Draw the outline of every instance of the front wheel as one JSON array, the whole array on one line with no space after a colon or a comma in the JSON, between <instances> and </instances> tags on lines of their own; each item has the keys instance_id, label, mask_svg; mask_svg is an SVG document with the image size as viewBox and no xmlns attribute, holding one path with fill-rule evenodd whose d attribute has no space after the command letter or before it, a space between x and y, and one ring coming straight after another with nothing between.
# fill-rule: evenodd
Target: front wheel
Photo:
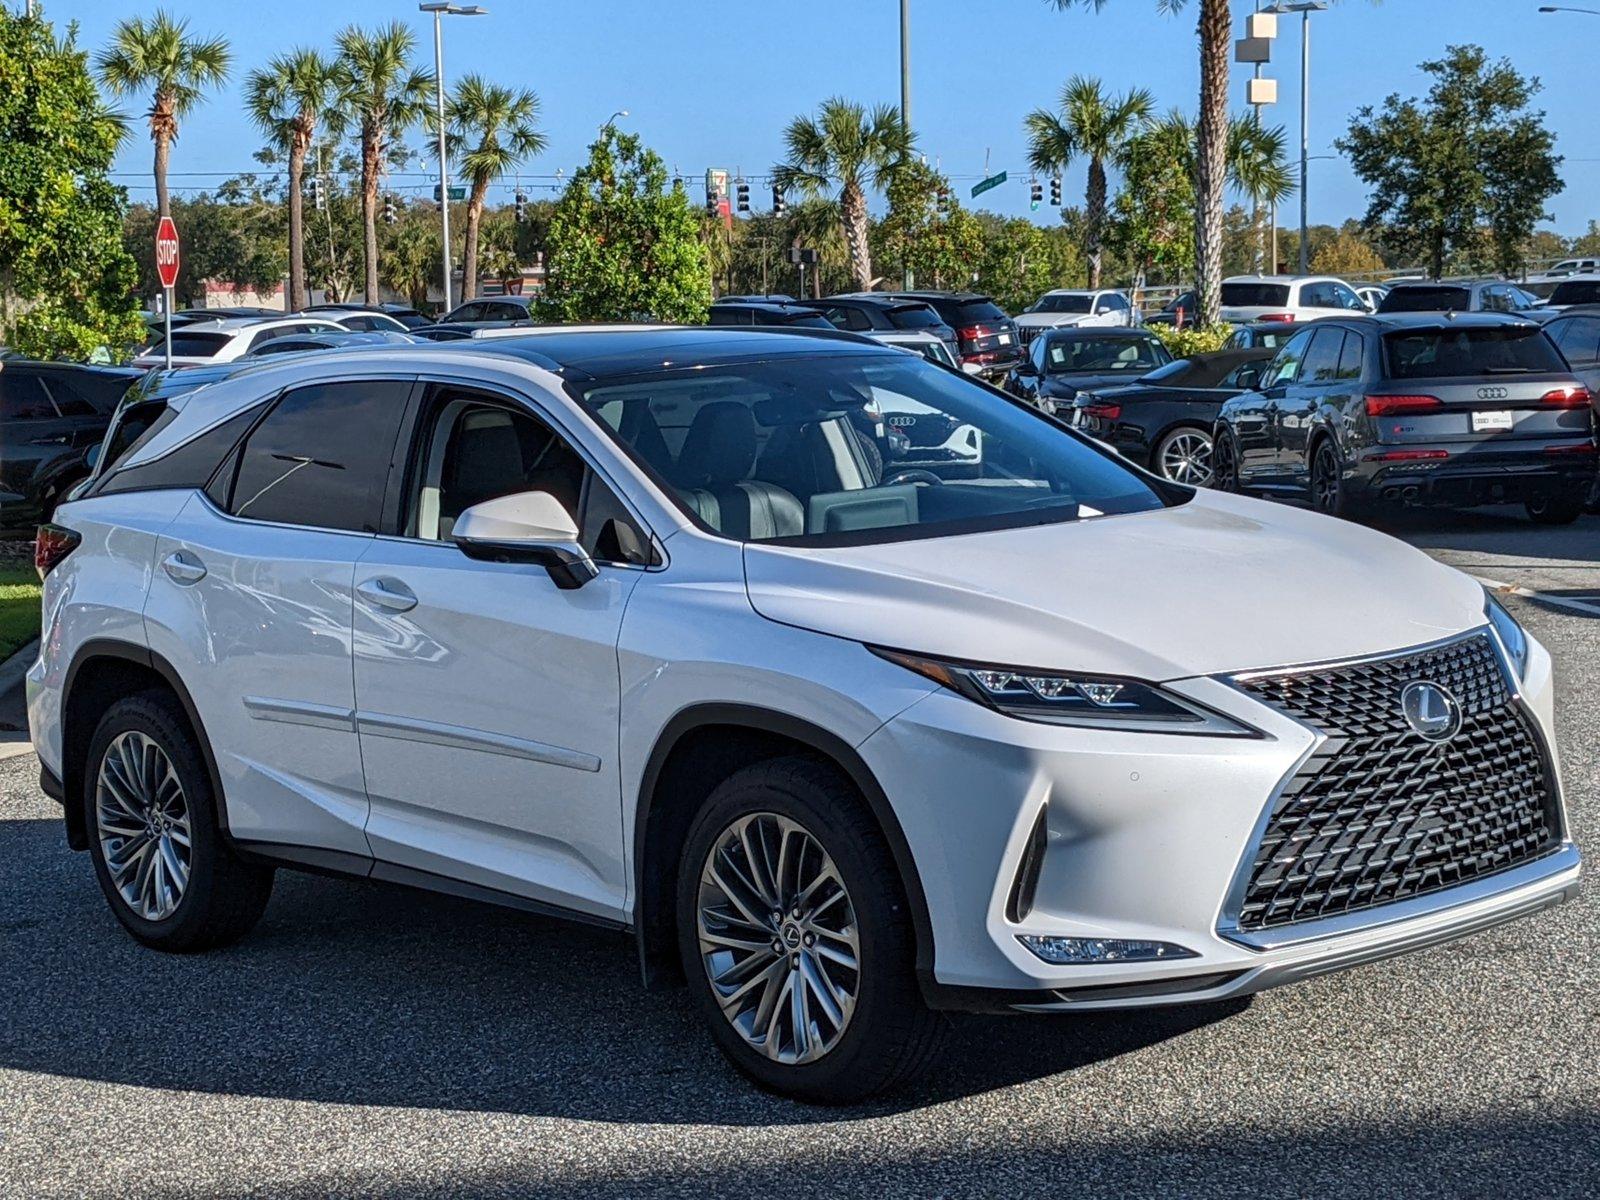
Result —
<instances>
[{"instance_id":1,"label":"front wheel","mask_svg":"<svg viewBox=\"0 0 1600 1200\"><path fill-rule=\"evenodd\" d=\"M1176 483L1197 487L1207 486L1212 480L1213 437L1208 432L1197 427L1183 426L1168 432L1158 443L1154 457L1157 471L1161 476Z\"/></svg>"},{"instance_id":2,"label":"front wheel","mask_svg":"<svg viewBox=\"0 0 1600 1200\"><path fill-rule=\"evenodd\" d=\"M1215 433L1211 454L1211 464L1212 475L1210 486L1216 490L1232 493L1241 492L1238 463L1238 449L1232 435L1224 426Z\"/></svg>"},{"instance_id":3,"label":"front wheel","mask_svg":"<svg viewBox=\"0 0 1600 1200\"><path fill-rule=\"evenodd\" d=\"M807 758L790 757L759 763L739 771L715 789L689 831L681 859L677 895L677 922L683 966L696 1001L718 1045L740 1071L764 1088L821 1104L852 1103L906 1083L922 1071L934 1053L942 1020L926 1008L914 977L915 939L894 861L883 835L858 794L835 770Z\"/></svg>"}]
</instances>

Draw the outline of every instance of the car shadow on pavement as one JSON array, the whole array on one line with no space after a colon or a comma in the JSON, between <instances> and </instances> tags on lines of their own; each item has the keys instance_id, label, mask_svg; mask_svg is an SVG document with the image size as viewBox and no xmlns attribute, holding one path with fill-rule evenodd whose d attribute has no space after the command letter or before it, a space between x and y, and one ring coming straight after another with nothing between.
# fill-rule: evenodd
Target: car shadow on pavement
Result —
<instances>
[{"instance_id":1,"label":"car shadow on pavement","mask_svg":"<svg viewBox=\"0 0 1600 1200\"><path fill-rule=\"evenodd\" d=\"M1381 511L1367 521L1374 529L1405 540L1423 549L1465 552L1490 552L1529 561L1538 560L1600 562L1600 516L1588 515L1568 526L1541 526L1527 519L1520 510L1509 508L1473 509L1418 508Z\"/></svg>"},{"instance_id":2,"label":"car shadow on pavement","mask_svg":"<svg viewBox=\"0 0 1600 1200\"><path fill-rule=\"evenodd\" d=\"M393 886L280 872L274 898L258 929L237 946L201 955L165 955L139 946L124 933L104 903L86 856L67 851L59 821L0 820L0 860L9 864L0 897L0 1067L146 1087L357 1104L511 1112L605 1121L752 1125L818 1123L894 1112L1002 1088L1091 1064L1169 1039L1238 1011L1244 1002L1070 1018L957 1016L943 1056L916 1090L869 1106L835 1110L813 1108L762 1094L736 1077L706 1036L684 990L644 993L630 937Z\"/></svg>"}]
</instances>

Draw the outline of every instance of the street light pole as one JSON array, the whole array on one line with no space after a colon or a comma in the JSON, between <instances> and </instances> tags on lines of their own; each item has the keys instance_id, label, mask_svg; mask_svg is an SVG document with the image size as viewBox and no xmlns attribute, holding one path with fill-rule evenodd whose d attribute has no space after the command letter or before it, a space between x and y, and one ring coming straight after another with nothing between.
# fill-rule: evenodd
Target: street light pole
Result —
<instances>
[{"instance_id":1,"label":"street light pole","mask_svg":"<svg viewBox=\"0 0 1600 1200\"><path fill-rule=\"evenodd\" d=\"M419 11L432 13L434 21L434 33L436 76L436 113L437 119L440 202L442 225L442 267L444 312L448 313L452 307L452 279L450 245L448 167L445 118L445 89L442 46L442 16L447 15L485 15L487 10L478 5L462 6L443 0L433 0L419 4Z\"/></svg>"},{"instance_id":2,"label":"street light pole","mask_svg":"<svg viewBox=\"0 0 1600 1200\"><path fill-rule=\"evenodd\" d=\"M1309 21L1310 9L1302 11L1301 65L1302 69L1300 115L1300 222L1298 268L1301 275L1309 274L1308 213L1309 114L1309 81L1310 59Z\"/></svg>"},{"instance_id":3,"label":"street light pole","mask_svg":"<svg viewBox=\"0 0 1600 1200\"><path fill-rule=\"evenodd\" d=\"M900 0L900 82L902 126L909 138L911 128L910 55L910 0ZM903 287L909 291L914 286L914 278L909 264L903 263Z\"/></svg>"}]
</instances>

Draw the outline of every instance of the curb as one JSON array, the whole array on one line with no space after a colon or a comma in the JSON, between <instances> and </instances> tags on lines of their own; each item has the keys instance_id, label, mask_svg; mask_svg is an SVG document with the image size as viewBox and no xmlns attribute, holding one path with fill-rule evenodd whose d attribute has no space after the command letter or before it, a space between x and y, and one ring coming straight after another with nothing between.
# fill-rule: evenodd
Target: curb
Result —
<instances>
[{"instance_id":1,"label":"curb","mask_svg":"<svg viewBox=\"0 0 1600 1200\"><path fill-rule=\"evenodd\" d=\"M40 640L36 637L20 648L0 665L0 696L4 695L21 682L38 652Z\"/></svg>"}]
</instances>

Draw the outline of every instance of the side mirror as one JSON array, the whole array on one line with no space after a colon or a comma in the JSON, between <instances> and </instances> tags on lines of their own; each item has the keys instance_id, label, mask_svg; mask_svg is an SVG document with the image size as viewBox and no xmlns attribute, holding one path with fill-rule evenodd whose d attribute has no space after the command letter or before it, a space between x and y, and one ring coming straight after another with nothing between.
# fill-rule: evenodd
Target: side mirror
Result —
<instances>
[{"instance_id":1,"label":"side mirror","mask_svg":"<svg viewBox=\"0 0 1600 1200\"><path fill-rule=\"evenodd\" d=\"M1029 359L1024 359L1018 363L1014 369L1016 374L1020 377L1036 377L1040 374L1037 366L1030 357Z\"/></svg>"},{"instance_id":2,"label":"side mirror","mask_svg":"<svg viewBox=\"0 0 1600 1200\"><path fill-rule=\"evenodd\" d=\"M1260 368L1245 368L1240 371L1236 377L1236 385L1243 390L1254 390L1261 384L1262 374Z\"/></svg>"},{"instance_id":3,"label":"side mirror","mask_svg":"<svg viewBox=\"0 0 1600 1200\"><path fill-rule=\"evenodd\" d=\"M962 372L969 375L981 375L983 370L982 365L974 362L967 362L963 361L961 368Z\"/></svg>"},{"instance_id":4,"label":"side mirror","mask_svg":"<svg viewBox=\"0 0 1600 1200\"><path fill-rule=\"evenodd\" d=\"M579 541L579 530L569 513L555 497L548 492L530 491L491 499L469 507L455 521L451 537L465 554L479 560L539 563L546 568L554 584L565 590L577 589L598 575L598 569Z\"/></svg>"},{"instance_id":5,"label":"side mirror","mask_svg":"<svg viewBox=\"0 0 1600 1200\"><path fill-rule=\"evenodd\" d=\"M98 463L102 451L103 443L96 443L88 448L85 455L85 462L92 473Z\"/></svg>"}]
</instances>

